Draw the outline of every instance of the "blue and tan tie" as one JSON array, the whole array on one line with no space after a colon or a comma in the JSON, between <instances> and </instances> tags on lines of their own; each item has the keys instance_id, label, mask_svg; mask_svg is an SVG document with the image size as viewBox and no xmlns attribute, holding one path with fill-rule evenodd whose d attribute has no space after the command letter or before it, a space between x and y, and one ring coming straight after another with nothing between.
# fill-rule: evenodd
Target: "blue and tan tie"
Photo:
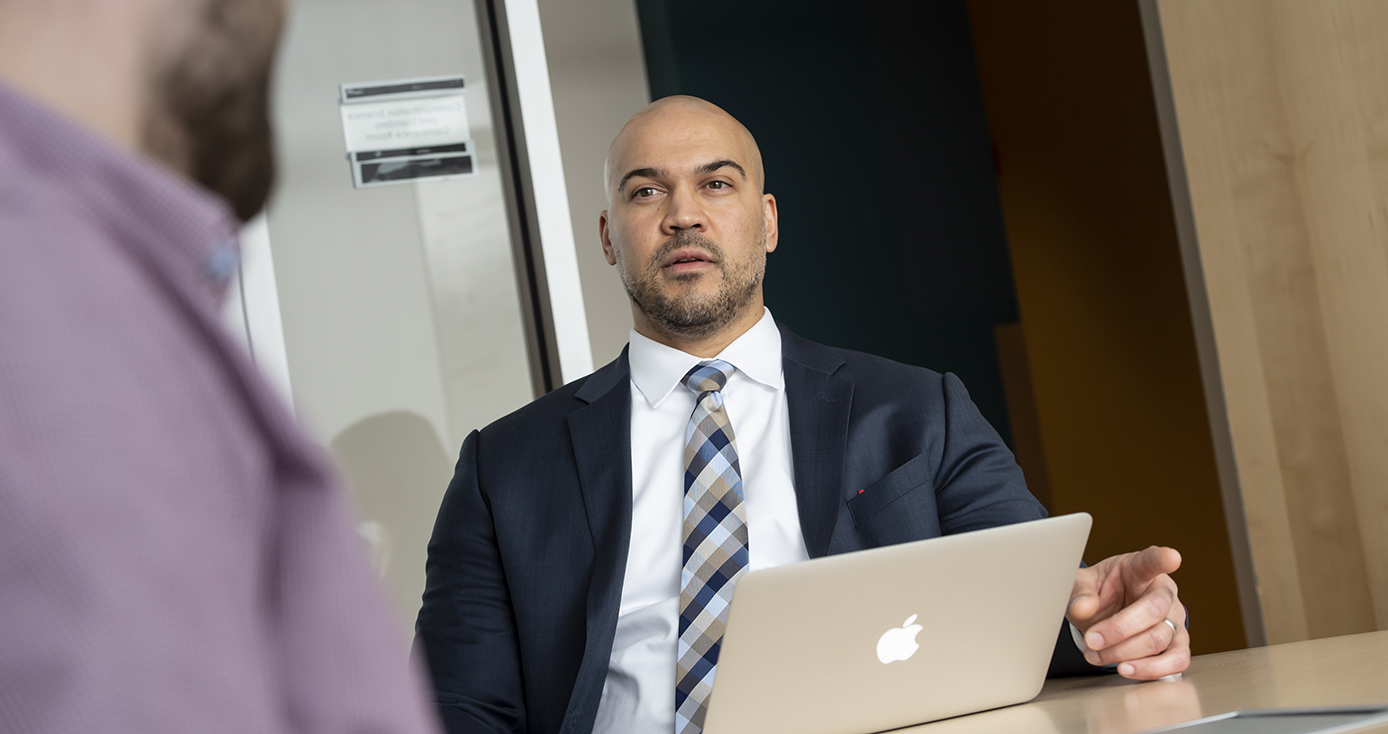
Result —
<instances>
[{"instance_id":1,"label":"blue and tan tie","mask_svg":"<svg viewBox=\"0 0 1388 734\"><path fill-rule=\"evenodd\" d=\"M683 534L684 538L675 703L675 734L701 734L734 585L748 566L748 532L742 481L734 433L723 405L722 391L735 368L726 362L715 360L696 365L685 377L684 384L696 394L696 404L686 431L686 461Z\"/></svg>"}]
</instances>

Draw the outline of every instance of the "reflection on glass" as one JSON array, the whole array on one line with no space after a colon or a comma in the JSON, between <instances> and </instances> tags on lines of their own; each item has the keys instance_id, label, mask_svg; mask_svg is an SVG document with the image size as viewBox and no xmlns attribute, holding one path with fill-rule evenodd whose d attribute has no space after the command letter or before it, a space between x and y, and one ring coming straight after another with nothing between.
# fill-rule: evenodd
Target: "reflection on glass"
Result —
<instances>
[{"instance_id":1,"label":"reflection on glass","mask_svg":"<svg viewBox=\"0 0 1388 734\"><path fill-rule=\"evenodd\" d=\"M427 539L457 451L465 435L534 398L481 43L473 3L466 0L299 0L294 3L276 81L274 113L279 143L280 181L268 215L291 380L300 413L335 450L375 552L389 558L385 575L407 629L419 605ZM385 179L446 168L465 177L414 181L355 189L338 102L340 83L464 76L471 149L409 160L371 163L370 175Z\"/></svg>"}]
</instances>

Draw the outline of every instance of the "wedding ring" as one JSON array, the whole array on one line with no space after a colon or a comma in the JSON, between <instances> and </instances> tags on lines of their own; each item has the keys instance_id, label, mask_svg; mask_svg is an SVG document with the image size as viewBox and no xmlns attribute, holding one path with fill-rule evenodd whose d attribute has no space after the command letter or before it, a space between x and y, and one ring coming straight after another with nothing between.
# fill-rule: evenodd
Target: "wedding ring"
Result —
<instances>
[{"instance_id":1,"label":"wedding ring","mask_svg":"<svg viewBox=\"0 0 1388 734\"><path fill-rule=\"evenodd\" d=\"M1163 620L1170 628L1172 632L1172 639L1168 646L1168 647L1175 642L1177 634L1177 627L1175 623L1169 618L1164 618Z\"/></svg>"}]
</instances>

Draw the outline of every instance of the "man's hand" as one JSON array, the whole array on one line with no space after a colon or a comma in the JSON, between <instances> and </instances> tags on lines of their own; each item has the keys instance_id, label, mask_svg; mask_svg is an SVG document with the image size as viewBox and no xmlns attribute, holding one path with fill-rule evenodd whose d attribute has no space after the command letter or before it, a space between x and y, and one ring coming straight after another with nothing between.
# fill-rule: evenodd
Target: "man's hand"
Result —
<instances>
[{"instance_id":1,"label":"man's hand","mask_svg":"<svg viewBox=\"0 0 1388 734\"><path fill-rule=\"evenodd\" d=\"M1095 665L1118 664L1117 672L1123 677L1140 680L1152 680L1184 671L1190 663L1190 638L1185 626L1187 610L1178 600L1177 586L1169 575L1179 568L1182 556L1174 549L1154 546L1142 551L1111 557L1078 572L1072 591L1066 619L1084 634L1087 661Z\"/></svg>"}]
</instances>

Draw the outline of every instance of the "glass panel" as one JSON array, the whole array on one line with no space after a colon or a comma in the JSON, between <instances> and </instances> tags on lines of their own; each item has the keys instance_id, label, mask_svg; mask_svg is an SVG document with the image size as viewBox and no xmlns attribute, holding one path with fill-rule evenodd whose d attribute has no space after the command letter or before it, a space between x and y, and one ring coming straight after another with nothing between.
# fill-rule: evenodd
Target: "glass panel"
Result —
<instances>
[{"instance_id":1,"label":"glass panel","mask_svg":"<svg viewBox=\"0 0 1388 734\"><path fill-rule=\"evenodd\" d=\"M280 179L268 215L291 383L302 416L335 451L362 520L361 532L371 543L406 627L412 624L423 586L426 543L459 446L467 434L534 398L482 45L473 3L465 0L296 0L292 11L276 81L274 116L279 143ZM466 79L464 95L472 158L469 175L354 188L339 105L339 84L460 76Z\"/></svg>"}]
</instances>

